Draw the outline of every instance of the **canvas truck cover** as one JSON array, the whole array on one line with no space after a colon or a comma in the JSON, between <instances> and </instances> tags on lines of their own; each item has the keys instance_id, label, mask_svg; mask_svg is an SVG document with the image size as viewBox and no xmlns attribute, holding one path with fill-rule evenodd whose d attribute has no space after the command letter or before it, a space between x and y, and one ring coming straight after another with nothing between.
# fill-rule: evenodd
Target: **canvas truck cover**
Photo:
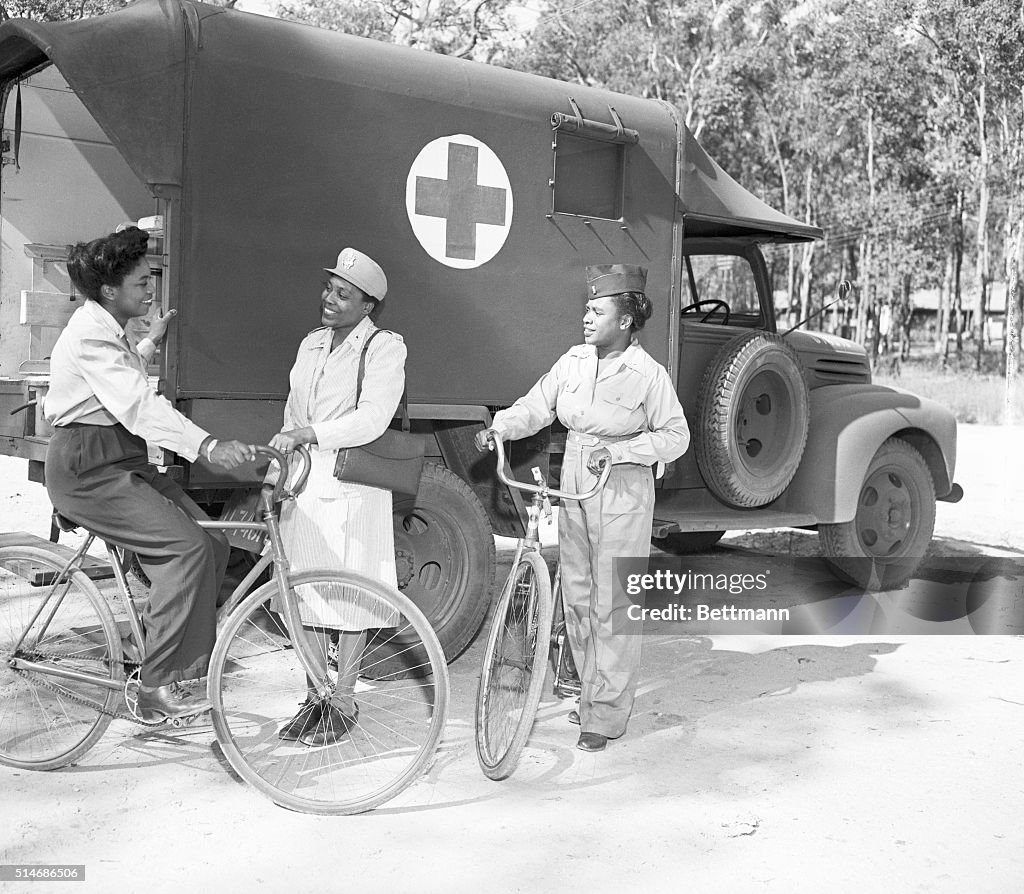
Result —
<instances>
[{"instance_id":1,"label":"canvas truck cover","mask_svg":"<svg viewBox=\"0 0 1024 894\"><path fill-rule=\"evenodd\" d=\"M352 245L377 259L390 279L382 325L402 333L409 345L408 384L412 403L504 405L524 393L568 346L579 341L586 265L617 262L648 266L648 290L657 310L644 332L644 346L671 369L679 298L679 245L684 236L743 236L793 242L821 237L820 231L774 211L725 174L695 141L668 105L197 3L168 0L141 0L123 10L93 19L58 24L15 20L0 25L0 75L10 131L16 80L52 62L138 177L157 197L167 199L170 301L180 312L169 343L168 379L175 396L201 408L226 398L263 404L283 399L295 349L304 334L319 324L319 283L342 247ZM590 125L600 140L628 132L618 218L558 212L553 206L553 119ZM267 428L279 425L278 406ZM436 167L447 151L448 170Z\"/></svg>"}]
</instances>

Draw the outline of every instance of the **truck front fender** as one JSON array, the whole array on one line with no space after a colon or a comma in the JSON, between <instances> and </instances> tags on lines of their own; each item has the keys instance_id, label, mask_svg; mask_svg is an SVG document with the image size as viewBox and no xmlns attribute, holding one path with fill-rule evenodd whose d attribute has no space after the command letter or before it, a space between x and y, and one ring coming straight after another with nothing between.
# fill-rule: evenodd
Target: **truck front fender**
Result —
<instances>
[{"instance_id":1,"label":"truck front fender","mask_svg":"<svg viewBox=\"0 0 1024 894\"><path fill-rule=\"evenodd\" d=\"M937 497L945 497L953 489L956 449L956 421L952 414L938 403L894 388L870 384L840 384L813 389L810 394L810 431L801 463L786 493L785 503L787 510L812 513L821 523L841 523L853 519L861 486L868 466L877 450L887 438L898 435L916 448L922 455L931 471Z\"/></svg>"}]
</instances>

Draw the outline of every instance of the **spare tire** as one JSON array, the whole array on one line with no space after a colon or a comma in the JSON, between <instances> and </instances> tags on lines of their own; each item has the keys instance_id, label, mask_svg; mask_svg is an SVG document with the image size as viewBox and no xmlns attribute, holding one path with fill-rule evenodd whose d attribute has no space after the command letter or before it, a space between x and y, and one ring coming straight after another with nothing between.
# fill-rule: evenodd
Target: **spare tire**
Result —
<instances>
[{"instance_id":1,"label":"spare tire","mask_svg":"<svg viewBox=\"0 0 1024 894\"><path fill-rule=\"evenodd\" d=\"M698 397L695 446L697 463L707 487L723 502L737 508L753 508L767 505L781 495L794 476L803 454L809 427L809 392L796 351L777 334L754 331L736 337L723 346L705 373Z\"/></svg>"}]
</instances>

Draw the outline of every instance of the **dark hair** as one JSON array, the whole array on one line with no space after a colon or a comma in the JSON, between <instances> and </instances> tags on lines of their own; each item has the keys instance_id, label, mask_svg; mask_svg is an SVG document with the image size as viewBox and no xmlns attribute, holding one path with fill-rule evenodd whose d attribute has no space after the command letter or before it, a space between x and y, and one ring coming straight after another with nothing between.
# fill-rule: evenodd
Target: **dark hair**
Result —
<instances>
[{"instance_id":1,"label":"dark hair","mask_svg":"<svg viewBox=\"0 0 1024 894\"><path fill-rule=\"evenodd\" d=\"M647 320L651 317L653 310L652 303L643 292L635 291L629 291L612 296L619 316L630 316L632 322L630 331L635 332L643 328Z\"/></svg>"},{"instance_id":2,"label":"dark hair","mask_svg":"<svg viewBox=\"0 0 1024 894\"><path fill-rule=\"evenodd\" d=\"M372 321L376 324L381 314L383 307L383 303L381 300L364 293L364 301L372 303L373 307L368 315Z\"/></svg>"},{"instance_id":3,"label":"dark hair","mask_svg":"<svg viewBox=\"0 0 1024 894\"><path fill-rule=\"evenodd\" d=\"M86 243L81 242L69 247L67 262L69 276L76 288L89 299L97 302L101 301L101 287L105 285L120 286L126 276L145 255L149 236L145 231L133 226Z\"/></svg>"}]
</instances>

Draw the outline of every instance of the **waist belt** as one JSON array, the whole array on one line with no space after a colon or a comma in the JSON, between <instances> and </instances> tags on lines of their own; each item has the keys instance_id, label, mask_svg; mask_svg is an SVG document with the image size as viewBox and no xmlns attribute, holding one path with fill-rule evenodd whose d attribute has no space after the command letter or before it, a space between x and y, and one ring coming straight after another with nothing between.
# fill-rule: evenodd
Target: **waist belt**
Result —
<instances>
[{"instance_id":1,"label":"waist belt","mask_svg":"<svg viewBox=\"0 0 1024 894\"><path fill-rule=\"evenodd\" d=\"M600 436L581 433L576 431L570 430L567 436L567 440L578 444L582 446L591 447L602 446L627 440L635 437L644 432L637 432L621 435Z\"/></svg>"}]
</instances>

